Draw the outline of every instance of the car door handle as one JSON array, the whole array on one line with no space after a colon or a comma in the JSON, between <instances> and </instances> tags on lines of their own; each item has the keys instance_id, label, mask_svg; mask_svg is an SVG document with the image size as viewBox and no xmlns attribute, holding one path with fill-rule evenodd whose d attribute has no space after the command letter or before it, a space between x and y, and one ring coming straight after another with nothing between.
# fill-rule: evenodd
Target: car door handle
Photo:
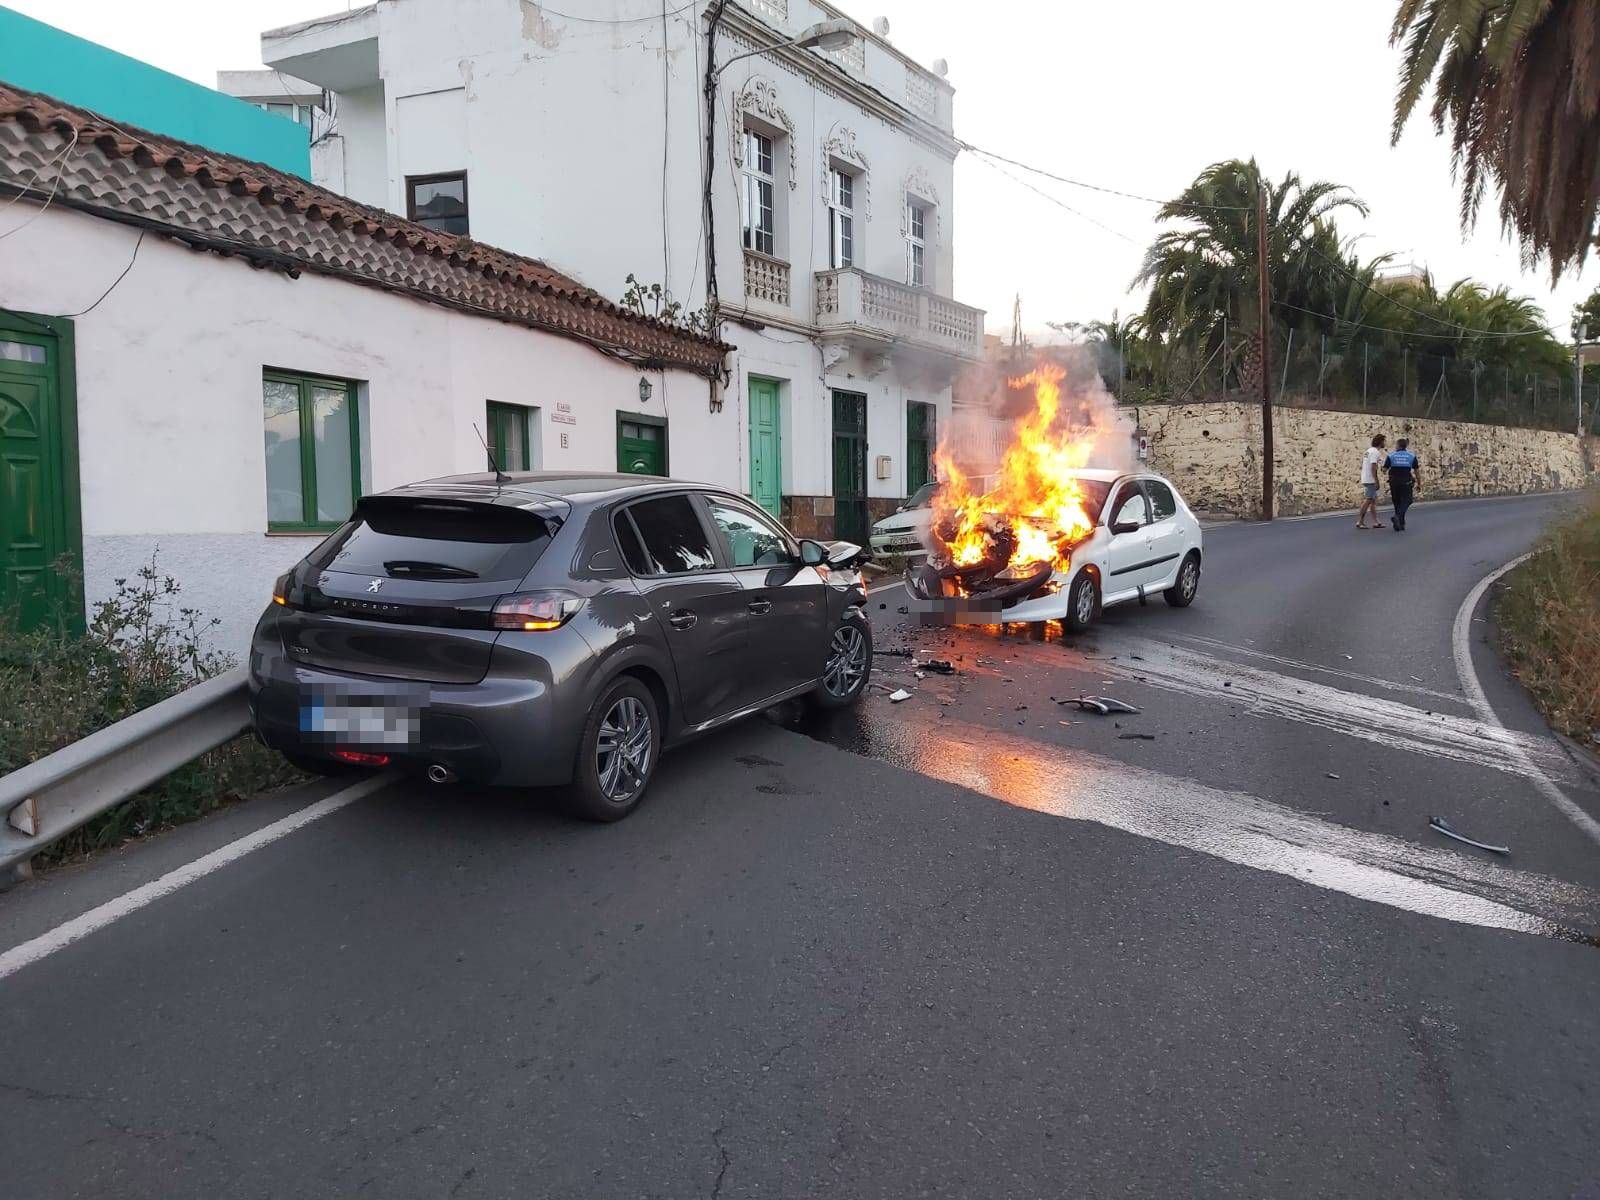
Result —
<instances>
[{"instance_id":1,"label":"car door handle","mask_svg":"<svg viewBox=\"0 0 1600 1200\"><path fill-rule=\"evenodd\" d=\"M758 599L750 602L747 607L749 612L756 615L763 615L769 612L772 607L771 601L767 599Z\"/></svg>"},{"instance_id":2,"label":"car door handle","mask_svg":"<svg viewBox=\"0 0 1600 1200\"><path fill-rule=\"evenodd\" d=\"M680 630L687 630L693 628L696 624L698 619L696 614L690 610L678 610L668 617L669 624Z\"/></svg>"}]
</instances>

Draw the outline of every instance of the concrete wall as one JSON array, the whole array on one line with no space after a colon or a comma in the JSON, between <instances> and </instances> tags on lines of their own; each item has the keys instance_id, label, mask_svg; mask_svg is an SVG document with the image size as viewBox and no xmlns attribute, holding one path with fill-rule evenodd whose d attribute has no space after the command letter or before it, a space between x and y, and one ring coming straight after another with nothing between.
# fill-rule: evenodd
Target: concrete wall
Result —
<instances>
[{"instance_id":1,"label":"concrete wall","mask_svg":"<svg viewBox=\"0 0 1600 1200\"><path fill-rule=\"evenodd\" d=\"M1375 433L1386 433L1391 449L1397 437L1407 436L1421 458L1424 493L1430 498L1524 493L1581 487L1591 475L1594 452L1572 434L1462 422L1388 417L1359 413L1274 407L1276 505L1279 516L1356 507L1360 499L1360 457ZM1193 508L1243 516L1256 515L1260 506L1262 437L1259 406L1236 403L1144 406L1134 410L1141 430L1151 438L1151 466L1173 478Z\"/></svg>"},{"instance_id":2,"label":"concrete wall","mask_svg":"<svg viewBox=\"0 0 1600 1200\"><path fill-rule=\"evenodd\" d=\"M269 165L304 178L311 177L307 128L294 122L5 8L0 6L0 80L96 111L107 117L185 141Z\"/></svg>"},{"instance_id":3,"label":"concrete wall","mask_svg":"<svg viewBox=\"0 0 1600 1200\"><path fill-rule=\"evenodd\" d=\"M736 487L741 440L734 411L710 412L708 380L683 371L652 371L653 398L641 404L636 370L578 342L308 273L295 279L146 236L131 270L92 312L75 320L80 472L88 599L104 597L117 576L131 576L159 546L163 568L183 582L187 601L224 620L218 644L239 652L274 576L309 550L321 536L268 535L261 372L267 367L358 381L364 487L377 491L436 475L485 470L485 454L472 425L484 428L486 400L535 406L541 464L549 470L615 470L617 414L638 411L669 419L668 451L675 474ZM68 210L53 208L31 217L26 235L0 240L0 306L45 315L79 312L91 304L130 259L138 231ZM571 422L551 420L563 403Z\"/></svg>"}]
</instances>

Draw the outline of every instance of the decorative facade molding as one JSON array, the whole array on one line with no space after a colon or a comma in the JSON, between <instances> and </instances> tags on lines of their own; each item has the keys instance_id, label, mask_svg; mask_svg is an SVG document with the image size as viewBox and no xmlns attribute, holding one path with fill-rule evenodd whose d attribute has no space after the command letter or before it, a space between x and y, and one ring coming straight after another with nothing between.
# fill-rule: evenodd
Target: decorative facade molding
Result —
<instances>
[{"instance_id":1,"label":"decorative facade molding","mask_svg":"<svg viewBox=\"0 0 1600 1200\"><path fill-rule=\"evenodd\" d=\"M942 217L942 201L926 169L918 165L906 173L902 186L902 195L900 199L900 222L902 237L910 236L910 218L908 197L915 197L929 202L932 207L932 228L925 230L925 240L930 247L941 245Z\"/></svg>"},{"instance_id":2,"label":"decorative facade molding","mask_svg":"<svg viewBox=\"0 0 1600 1200\"><path fill-rule=\"evenodd\" d=\"M756 76L747 81L733 99L733 108L736 119L729 121L733 138L733 157L737 167L744 167L744 127L743 114L752 113L759 119L785 130L789 153L789 187L794 191L798 182L795 126L779 100L775 85L764 77Z\"/></svg>"},{"instance_id":3,"label":"decorative facade molding","mask_svg":"<svg viewBox=\"0 0 1600 1200\"><path fill-rule=\"evenodd\" d=\"M837 159L856 168L862 191L864 219L870 220L872 215L871 194L871 181L868 158L858 149L856 132L837 121L822 143L820 152L821 166L820 182L822 199L828 204L832 199L830 174L833 168L833 160Z\"/></svg>"}]
</instances>

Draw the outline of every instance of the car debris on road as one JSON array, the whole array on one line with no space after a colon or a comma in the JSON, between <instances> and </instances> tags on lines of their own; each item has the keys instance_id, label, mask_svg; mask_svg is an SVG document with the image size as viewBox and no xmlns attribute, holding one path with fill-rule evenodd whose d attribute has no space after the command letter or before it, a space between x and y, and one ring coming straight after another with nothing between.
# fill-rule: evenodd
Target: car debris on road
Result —
<instances>
[{"instance_id":1,"label":"car debris on road","mask_svg":"<svg viewBox=\"0 0 1600 1200\"><path fill-rule=\"evenodd\" d=\"M1141 714L1140 709L1109 696L1080 696L1076 697L1056 700L1058 704L1074 704L1083 710L1096 712L1100 715L1108 715L1113 712L1135 714Z\"/></svg>"},{"instance_id":2,"label":"car debris on road","mask_svg":"<svg viewBox=\"0 0 1600 1200\"><path fill-rule=\"evenodd\" d=\"M1428 823L1430 828L1450 838L1487 851L1503 855L1510 855L1509 847L1499 846L1484 843L1465 836L1454 829L1445 818L1438 816L1430 816Z\"/></svg>"}]
</instances>

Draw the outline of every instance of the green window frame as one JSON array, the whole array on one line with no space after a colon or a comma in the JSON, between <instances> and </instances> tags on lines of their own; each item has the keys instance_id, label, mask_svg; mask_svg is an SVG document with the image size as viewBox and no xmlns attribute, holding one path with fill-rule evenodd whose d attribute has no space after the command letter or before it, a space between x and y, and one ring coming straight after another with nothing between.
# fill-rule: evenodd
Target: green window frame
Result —
<instances>
[{"instance_id":1,"label":"green window frame","mask_svg":"<svg viewBox=\"0 0 1600 1200\"><path fill-rule=\"evenodd\" d=\"M530 437L532 432L531 409L526 406L486 401L486 421L488 428L488 441L494 457L490 469L496 464L504 471L532 471L532 454Z\"/></svg>"},{"instance_id":2,"label":"green window frame","mask_svg":"<svg viewBox=\"0 0 1600 1200\"><path fill-rule=\"evenodd\" d=\"M268 532L314 532L335 530L348 516L361 494L360 425L356 385L353 381L270 369L263 372L263 414L267 456ZM325 460L318 471L318 401L342 394L342 415L349 424L334 420L334 431L348 439L348 464ZM297 435L298 455L289 455L289 469L277 466L278 478L274 478L274 443L282 434L272 426L288 423ZM348 469L349 495L319 497L319 481L325 486L328 475L337 478L341 465ZM284 509L292 507L292 490L280 486L292 480L299 484L299 513L291 519ZM295 420L286 422L289 412L273 410L294 398ZM338 516L322 515L338 511Z\"/></svg>"}]
</instances>

